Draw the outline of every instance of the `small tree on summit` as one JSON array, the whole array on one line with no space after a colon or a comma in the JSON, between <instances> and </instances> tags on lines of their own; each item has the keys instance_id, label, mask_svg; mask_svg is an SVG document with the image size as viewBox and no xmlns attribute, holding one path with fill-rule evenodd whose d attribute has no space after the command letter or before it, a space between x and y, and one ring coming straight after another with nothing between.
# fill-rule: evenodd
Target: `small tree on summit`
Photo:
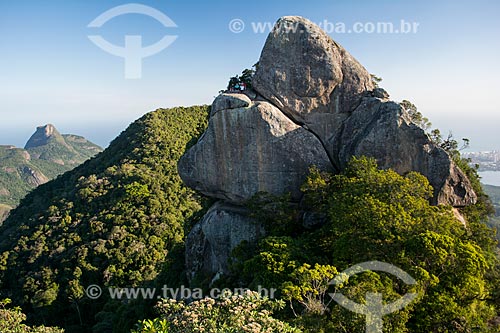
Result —
<instances>
[{"instance_id":1,"label":"small tree on summit","mask_svg":"<svg viewBox=\"0 0 500 333\"><path fill-rule=\"evenodd\" d=\"M256 70L254 69L256 65L256 64L250 69L244 69L240 78L240 80L244 83L245 83L248 88L252 88L252 80L255 74Z\"/></svg>"},{"instance_id":2,"label":"small tree on summit","mask_svg":"<svg viewBox=\"0 0 500 333\"><path fill-rule=\"evenodd\" d=\"M258 62L249 69L244 69L241 74L241 76L237 75L230 78L227 88L227 90L231 90L238 86L242 86L242 85L247 89L252 89L252 81L258 66Z\"/></svg>"},{"instance_id":3,"label":"small tree on summit","mask_svg":"<svg viewBox=\"0 0 500 333\"><path fill-rule=\"evenodd\" d=\"M412 122L421 128L428 133L431 140L437 145L446 151L454 158L459 158L460 154L458 152L469 147L470 140L466 138L462 138L462 146L460 146L459 142L454 138L452 133L450 132L446 138L443 138L442 134L439 129L430 130L432 124L428 118L424 117L422 113L418 111L417 106L408 100L403 100L400 105L408 114L411 118Z\"/></svg>"}]
</instances>

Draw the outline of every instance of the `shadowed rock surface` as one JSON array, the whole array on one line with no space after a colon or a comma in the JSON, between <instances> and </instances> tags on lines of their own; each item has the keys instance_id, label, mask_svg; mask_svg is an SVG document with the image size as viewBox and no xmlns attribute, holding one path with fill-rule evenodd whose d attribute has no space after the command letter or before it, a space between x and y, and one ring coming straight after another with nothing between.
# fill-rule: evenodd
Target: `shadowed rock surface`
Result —
<instances>
[{"instance_id":1,"label":"shadowed rock surface","mask_svg":"<svg viewBox=\"0 0 500 333\"><path fill-rule=\"evenodd\" d=\"M222 274L228 273L228 262L229 256L233 249L244 241L255 242L264 235L264 229L252 219L246 215L246 211L243 208L220 202L212 206L199 223L195 225L186 240L186 264L188 279L192 280L198 273L202 273L215 279Z\"/></svg>"},{"instance_id":2,"label":"shadowed rock surface","mask_svg":"<svg viewBox=\"0 0 500 333\"><path fill-rule=\"evenodd\" d=\"M250 94L221 94L213 103L208 128L196 144L187 151L178 164L179 173L185 184L213 198L221 199L233 205L217 203L192 230L186 240L186 261L190 280L199 272L213 280L227 272L227 261L232 250L243 240L255 242L261 234L249 218L233 206L241 205L259 191L276 195L291 193L291 200L298 202L301 197L300 187L307 176L309 167L315 165L325 171L341 171L352 157L364 155L375 158L381 168L391 168L403 175L411 171L417 171L427 177L434 189L433 204L449 204L457 208L476 203L477 197L468 178L454 163L448 153L433 142L423 129L413 123L408 113L399 104L389 100L389 95L385 90L375 87L367 70L317 26L302 17L280 18L267 39L252 84L256 92L255 98L249 99ZM322 224L322 217L304 213L303 223L306 228Z\"/></svg>"},{"instance_id":3,"label":"shadowed rock surface","mask_svg":"<svg viewBox=\"0 0 500 333\"><path fill-rule=\"evenodd\" d=\"M397 103L389 102L387 92L379 88L374 89L370 74L348 52L335 42L319 27L308 20L300 17L292 16L280 18L267 39L259 61L259 65L252 84L256 91L274 104L284 113L296 122L303 124L321 140L335 168L341 171L352 156L364 155L374 157L382 168L391 168L402 174L412 171L420 172L428 178L435 191L433 202L437 204L449 204L453 206L464 206L475 203L477 198L467 177L453 162L446 152L434 144L423 130L411 122L409 116Z\"/></svg>"},{"instance_id":4,"label":"shadowed rock surface","mask_svg":"<svg viewBox=\"0 0 500 333\"><path fill-rule=\"evenodd\" d=\"M27 166L23 166L22 168L21 166L21 176L24 181L30 185L36 187L45 183L49 181L49 178L39 171L33 169Z\"/></svg>"},{"instance_id":5,"label":"shadowed rock surface","mask_svg":"<svg viewBox=\"0 0 500 333\"><path fill-rule=\"evenodd\" d=\"M211 197L222 199L237 204L243 203L259 192L266 192L276 195L291 193L292 200L297 201L301 198L300 187L306 179L310 165L317 165L321 170L332 171L332 166L321 143L313 134L294 123L275 107L267 102L257 102L250 108L227 109L216 112L210 119L208 128L197 144L190 149L181 159L178 165L179 173L185 184Z\"/></svg>"},{"instance_id":6,"label":"shadowed rock surface","mask_svg":"<svg viewBox=\"0 0 500 333\"><path fill-rule=\"evenodd\" d=\"M432 143L424 130L411 122L408 116L398 103L371 97L366 97L359 106L344 123L341 129L332 142L339 142L343 144L334 146L334 152L338 159L341 168L345 167L352 156L368 156L376 158L381 168L390 168L403 175L411 171L417 171L427 177L434 190L433 204L449 204L455 207L460 207L475 203L477 198L467 177L453 162L446 152Z\"/></svg>"}]
</instances>

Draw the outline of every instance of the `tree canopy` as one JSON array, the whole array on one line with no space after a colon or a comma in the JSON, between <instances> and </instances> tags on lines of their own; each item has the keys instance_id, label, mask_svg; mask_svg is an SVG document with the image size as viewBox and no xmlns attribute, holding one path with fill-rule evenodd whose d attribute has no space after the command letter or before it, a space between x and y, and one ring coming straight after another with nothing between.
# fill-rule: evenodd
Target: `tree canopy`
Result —
<instances>
[{"instance_id":1,"label":"tree canopy","mask_svg":"<svg viewBox=\"0 0 500 333\"><path fill-rule=\"evenodd\" d=\"M419 295L417 300L405 308L384 318L384 327L389 332L491 332L495 331L489 324L496 314L498 275L498 265L492 233L478 217L483 215L481 206L462 211L469 223L465 226L455 217L451 207L429 205L432 189L425 177L414 172L402 177L391 170L379 170L375 161L367 158L354 158L344 172L338 175L325 174L313 169L303 188L304 198L300 209L317 220L313 227L305 228L298 207L286 204L278 198L268 204L273 208L255 211L255 217L267 225L270 233L257 247L235 251L235 283L279 288L283 298L288 300L292 311L288 313L289 321L298 323L305 332L365 332L365 316L350 312L325 297L332 276L358 263L375 260L389 263L402 269L418 281L416 286L407 286L399 280L384 273L371 272L352 277L340 290L353 300L363 304L367 292L383 293L385 302L393 301L410 291ZM279 224L287 225L283 229Z\"/></svg>"},{"instance_id":2,"label":"tree canopy","mask_svg":"<svg viewBox=\"0 0 500 333\"><path fill-rule=\"evenodd\" d=\"M31 192L11 214L0 230L0 283L3 295L12 298L14 304L22 306L31 322L55 324L71 331L88 330L99 321L113 320L104 318L111 303L105 294L98 300L90 300L85 295L85 288L90 285L127 287L144 285L156 279L169 259L171 250L182 243L185 229L204 207L203 199L184 186L177 172L177 162L187 148L194 143L206 127L209 107L161 109L150 113L133 123L101 154L75 169ZM101 323L101 330L112 325Z\"/></svg>"}]
</instances>

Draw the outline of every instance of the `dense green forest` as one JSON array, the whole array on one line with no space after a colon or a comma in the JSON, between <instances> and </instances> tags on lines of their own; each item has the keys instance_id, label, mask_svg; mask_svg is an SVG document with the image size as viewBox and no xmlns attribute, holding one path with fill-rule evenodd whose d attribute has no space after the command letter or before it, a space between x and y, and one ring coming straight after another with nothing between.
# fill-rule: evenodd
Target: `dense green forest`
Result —
<instances>
[{"instance_id":1,"label":"dense green forest","mask_svg":"<svg viewBox=\"0 0 500 333\"><path fill-rule=\"evenodd\" d=\"M432 190L426 178L415 172L403 177L390 170L379 170L374 159L353 159L346 171L338 175L325 174L313 169L303 188L304 198L300 206L289 204L287 197L279 198L260 195L249 204L257 221L265 224L268 234L258 245L244 244L233 252L233 274L216 283L226 287L248 286L255 291L258 285L277 289L281 300L287 301L288 306L275 313L276 317L294 326L295 330L285 327L275 332L365 332L366 316L351 312L330 300L327 293L334 291L328 282L340 272L357 263L376 260L393 264L407 272L417 280L417 285L408 286L389 274L374 272L363 273L351 277L337 290L362 305L368 292L382 292L386 302L397 301L407 292L418 293L417 300L405 308L384 318L384 332L498 332L499 328L494 322L500 304L499 273L496 243L492 232L483 222L490 210L488 200L476 186L481 201L476 205L462 210L468 221L466 229L455 217L451 207L429 205ZM161 326L162 320L169 322L173 318L189 322L193 312L197 316L192 331L170 324L168 332L208 331L213 332L246 332L243 326L233 325L229 319L241 316L236 306L226 313L227 302L222 305L216 303L217 311L203 311L205 305L195 302L188 311L183 311L169 303L160 303L158 307L161 317L141 323L142 332L150 332L148 328L157 326L152 332L167 332ZM315 217L316 223L304 225L303 212ZM256 316L255 322L266 323L270 320Z\"/></svg>"},{"instance_id":2,"label":"dense green forest","mask_svg":"<svg viewBox=\"0 0 500 333\"><path fill-rule=\"evenodd\" d=\"M82 165L33 191L22 200L18 208L13 211L0 230L0 278L2 298L11 298L14 304L22 306L30 323L61 326L69 332L109 332L112 326L131 325L127 320L136 321L143 314L125 314L119 319L118 308L125 304L111 301L105 295L98 300L90 300L84 294L85 288L92 284L103 286L138 286L154 282L183 241L185 227L204 207L202 199L183 185L177 173L177 160L205 129L208 115L208 106L187 108L177 108L152 112L133 123L113 141L105 151Z\"/></svg>"},{"instance_id":3,"label":"dense green forest","mask_svg":"<svg viewBox=\"0 0 500 333\"><path fill-rule=\"evenodd\" d=\"M302 189L304 196L300 204L290 204L288 196L276 197L261 193L247 203L256 223L264 225L268 234L257 244L243 243L233 251L230 274L210 285L202 275L192 285L207 290L212 287L256 289L260 286L277 290L277 300L270 300L250 292L242 296L228 294L217 300L204 299L190 303L173 300L112 300L105 292L98 300L85 296L85 289L93 284L105 287L145 286L157 288L165 284L172 288L187 285L184 269L184 237L212 203L183 185L177 173L177 162L187 148L193 145L206 128L209 106L185 108L161 109L150 113L133 123L101 154L30 193L12 213L0 229L0 277L1 299L11 299L13 304L23 308L12 308L4 300L0 313L0 323L10 333L9 326L18 325L28 332L60 332L57 328L49 329L39 325L62 327L67 332L215 332L222 333L265 332L365 332L366 316L348 311L331 300L327 293L337 291L362 304L367 293L383 293L385 302L393 302L409 292L418 294L416 301L403 309L383 317L386 332L499 332L495 322L500 304L500 272L494 232L485 225L493 206L481 188L476 171L455 157L471 179L479 198L478 204L459 210L468 221L465 228L451 207L429 205L432 190L426 178L416 172L402 176L390 170L379 170L374 159L353 158L347 169L336 175L320 172L313 167ZM391 263L414 277L418 284L406 286L401 280L382 272L367 272L353 276L335 289L328 281L353 264L374 260Z\"/></svg>"}]
</instances>

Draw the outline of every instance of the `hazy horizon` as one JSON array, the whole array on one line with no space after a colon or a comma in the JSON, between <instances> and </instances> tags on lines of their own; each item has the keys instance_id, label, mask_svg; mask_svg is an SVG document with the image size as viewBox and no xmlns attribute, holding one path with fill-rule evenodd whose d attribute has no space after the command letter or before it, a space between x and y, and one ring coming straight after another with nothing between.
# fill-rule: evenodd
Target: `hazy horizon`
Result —
<instances>
[{"instance_id":1,"label":"hazy horizon","mask_svg":"<svg viewBox=\"0 0 500 333\"><path fill-rule=\"evenodd\" d=\"M410 99L430 121L445 134L452 130L456 138L468 137L471 141L470 151L500 149L500 134L496 127L500 119L493 86L500 72L497 62L500 47L495 41L500 33L500 23L496 18L500 4L494 1L434 2L427 0L418 2L360 1L355 4L348 1L295 1L253 2L251 7L239 2L215 1L209 3L162 1L144 1L140 2L164 13L178 26L166 28L151 17L133 14L116 17L99 28L88 28L89 23L108 9L128 3L121 1L51 1L43 4L32 0L0 3L0 50L4 59L0 64L1 77L0 110L4 120L0 125L0 144L11 144L22 147L37 126L52 122L61 133L79 134L104 147L134 120L157 108L211 103L218 91L226 86L228 78L253 65L259 57L268 33L254 31L255 24L274 22L283 15L300 15L319 23L344 23L348 28L357 22L366 23L390 22L396 25L402 21L419 24L417 32L405 34L331 32L330 36L341 44L371 72L383 78L382 85L395 101ZM142 78L134 80L124 79L124 60L105 52L91 42L87 36L98 34L116 45L123 45L125 35L142 35L145 45L152 45L165 35L177 35L177 39L165 50L142 61ZM235 18L245 23L245 30L236 34L229 25Z\"/></svg>"}]
</instances>

